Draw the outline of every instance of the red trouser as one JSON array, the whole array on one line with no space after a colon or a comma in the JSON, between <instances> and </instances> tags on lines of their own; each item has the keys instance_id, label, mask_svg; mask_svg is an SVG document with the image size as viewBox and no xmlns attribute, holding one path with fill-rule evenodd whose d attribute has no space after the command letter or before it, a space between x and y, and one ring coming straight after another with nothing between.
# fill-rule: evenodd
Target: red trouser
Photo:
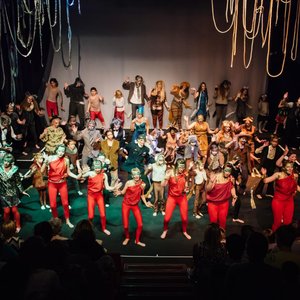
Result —
<instances>
[{"instance_id":1,"label":"red trouser","mask_svg":"<svg viewBox=\"0 0 300 300\"><path fill-rule=\"evenodd\" d=\"M17 206L13 206L11 207L4 207L4 213L3 218L5 222L9 221L10 217L10 211L12 211L16 223L16 227L19 228L21 227L20 220L20 214L19 214Z\"/></svg>"},{"instance_id":2,"label":"red trouser","mask_svg":"<svg viewBox=\"0 0 300 300\"><path fill-rule=\"evenodd\" d=\"M283 201L274 200L273 198L272 204L273 218L274 218L272 228L273 232L275 232L282 224L287 225L292 223L294 211L294 202L293 197L292 197L287 200Z\"/></svg>"},{"instance_id":3,"label":"red trouser","mask_svg":"<svg viewBox=\"0 0 300 300\"><path fill-rule=\"evenodd\" d=\"M129 219L130 211L132 211L137 223L136 236L136 240L135 238L136 243L139 243L140 242L140 238L142 231L143 224L142 221L142 215L140 209L138 205L128 205L123 202L122 205L122 217L124 230L125 238L129 239L130 238L129 231Z\"/></svg>"},{"instance_id":4,"label":"red trouser","mask_svg":"<svg viewBox=\"0 0 300 300\"><path fill-rule=\"evenodd\" d=\"M50 119L53 116L57 116L58 114L58 106L56 102L51 102L53 101L46 100L46 108L48 116Z\"/></svg>"},{"instance_id":5,"label":"red trouser","mask_svg":"<svg viewBox=\"0 0 300 300\"><path fill-rule=\"evenodd\" d=\"M124 116L125 112L124 111L120 112L119 112L116 110L115 109L114 117L120 119L122 122L122 127L124 124Z\"/></svg>"},{"instance_id":6,"label":"red trouser","mask_svg":"<svg viewBox=\"0 0 300 300\"><path fill-rule=\"evenodd\" d=\"M221 228L226 229L226 222L229 206L229 200L224 200L226 201L219 201L221 202L216 201L214 202L210 201L206 202L208 203L208 210L209 218L211 223L218 223Z\"/></svg>"},{"instance_id":7,"label":"red trouser","mask_svg":"<svg viewBox=\"0 0 300 300\"><path fill-rule=\"evenodd\" d=\"M90 118L91 120L95 120L97 118L102 122L100 123L105 123L103 116L101 111L95 112L97 111L90 111Z\"/></svg>"},{"instance_id":8,"label":"red trouser","mask_svg":"<svg viewBox=\"0 0 300 300\"><path fill-rule=\"evenodd\" d=\"M177 205L179 206L181 219L182 221L182 228L183 232L187 232L188 212L188 203L186 195L176 196L171 196L169 195L166 202L165 216L164 219L164 231L168 229L168 225L172 216L173 212Z\"/></svg>"},{"instance_id":9,"label":"red trouser","mask_svg":"<svg viewBox=\"0 0 300 300\"><path fill-rule=\"evenodd\" d=\"M66 219L69 219L69 213L68 194L67 183L66 181L59 183L48 182L48 189L49 199L52 215L55 218L59 217L58 216L57 205L56 198L57 200L57 195L58 191L60 193L61 201L63 206L64 214Z\"/></svg>"},{"instance_id":10,"label":"red trouser","mask_svg":"<svg viewBox=\"0 0 300 300\"><path fill-rule=\"evenodd\" d=\"M88 212L88 217L89 219L93 219L94 217L94 212L96 203L97 204L99 211L101 221L102 229L103 230L107 229L106 228L106 222L105 209L104 200L102 192L98 192L92 193L94 192L88 192L87 198Z\"/></svg>"}]
</instances>

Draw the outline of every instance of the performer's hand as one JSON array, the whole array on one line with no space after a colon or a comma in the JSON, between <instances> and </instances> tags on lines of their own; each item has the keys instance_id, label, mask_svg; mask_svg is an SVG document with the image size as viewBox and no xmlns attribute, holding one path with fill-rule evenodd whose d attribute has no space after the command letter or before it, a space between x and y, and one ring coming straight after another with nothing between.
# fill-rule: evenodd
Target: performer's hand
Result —
<instances>
[{"instance_id":1,"label":"performer's hand","mask_svg":"<svg viewBox=\"0 0 300 300\"><path fill-rule=\"evenodd\" d=\"M234 196L232 200L232 206L235 206L235 204L237 200L238 197L236 196Z\"/></svg>"},{"instance_id":2,"label":"performer's hand","mask_svg":"<svg viewBox=\"0 0 300 300\"><path fill-rule=\"evenodd\" d=\"M67 84L69 83L65 83L64 85L64 89L67 89L69 85Z\"/></svg>"},{"instance_id":3,"label":"performer's hand","mask_svg":"<svg viewBox=\"0 0 300 300\"><path fill-rule=\"evenodd\" d=\"M121 195L121 191L119 190L115 190L113 193L115 197Z\"/></svg>"},{"instance_id":4,"label":"performer's hand","mask_svg":"<svg viewBox=\"0 0 300 300\"><path fill-rule=\"evenodd\" d=\"M147 201L145 203L146 207L151 208L155 207L154 206L151 202Z\"/></svg>"},{"instance_id":5,"label":"performer's hand","mask_svg":"<svg viewBox=\"0 0 300 300\"><path fill-rule=\"evenodd\" d=\"M122 184L123 183L119 181L119 178L118 180L114 186L114 190L117 191L119 191L120 187L121 189Z\"/></svg>"},{"instance_id":6,"label":"performer's hand","mask_svg":"<svg viewBox=\"0 0 300 300\"><path fill-rule=\"evenodd\" d=\"M23 191L22 194L27 196L30 197L30 196L27 192Z\"/></svg>"},{"instance_id":7,"label":"performer's hand","mask_svg":"<svg viewBox=\"0 0 300 300\"><path fill-rule=\"evenodd\" d=\"M78 127L76 125L72 125L71 128L72 132L75 133L78 131Z\"/></svg>"},{"instance_id":8,"label":"performer's hand","mask_svg":"<svg viewBox=\"0 0 300 300\"><path fill-rule=\"evenodd\" d=\"M267 172L266 168L264 168L262 167L260 171L263 176L264 176L268 173Z\"/></svg>"}]
</instances>

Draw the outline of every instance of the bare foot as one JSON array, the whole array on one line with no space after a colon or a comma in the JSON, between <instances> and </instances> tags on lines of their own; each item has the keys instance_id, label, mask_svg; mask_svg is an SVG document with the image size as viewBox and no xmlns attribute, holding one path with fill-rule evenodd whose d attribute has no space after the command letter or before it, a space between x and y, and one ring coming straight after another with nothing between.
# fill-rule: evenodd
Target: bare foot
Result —
<instances>
[{"instance_id":1,"label":"bare foot","mask_svg":"<svg viewBox=\"0 0 300 300\"><path fill-rule=\"evenodd\" d=\"M127 238L123 241L122 245L126 246L128 244L129 240L129 238Z\"/></svg>"},{"instance_id":2,"label":"bare foot","mask_svg":"<svg viewBox=\"0 0 300 300\"><path fill-rule=\"evenodd\" d=\"M183 232L183 234L186 238L190 240L191 238L191 237L187 232Z\"/></svg>"},{"instance_id":3,"label":"bare foot","mask_svg":"<svg viewBox=\"0 0 300 300\"><path fill-rule=\"evenodd\" d=\"M144 243L140 242L136 242L136 244L142 247L145 247L147 245Z\"/></svg>"},{"instance_id":4,"label":"bare foot","mask_svg":"<svg viewBox=\"0 0 300 300\"><path fill-rule=\"evenodd\" d=\"M167 230L163 231L163 232L160 237L162 238L160 239L165 239L167 234Z\"/></svg>"},{"instance_id":5,"label":"bare foot","mask_svg":"<svg viewBox=\"0 0 300 300\"><path fill-rule=\"evenodd\" d=\"M232 221L235 222L239 223L244 224L244 221L240 219L234 219L233 217Z\"/></svg>"},{"instance_id":6,"label":"bare foot","mask_svg":"<svg viewBox=\"0 0 300 300\"><path fill-rule=\"evenodd\" d=\"M258 194L255 196L259 199L262 199L262 196L259 194Z\"/></svg>"},{"instance_id":7,"label":"bare foot","mask_svg":"<svg viewBox=\"0 0 300 300\"><path fill-rule=\"evenodd\" d=\"M111 235L111 232L106 229L102 231L107 235Z\"/></svg>"}]
</instances>

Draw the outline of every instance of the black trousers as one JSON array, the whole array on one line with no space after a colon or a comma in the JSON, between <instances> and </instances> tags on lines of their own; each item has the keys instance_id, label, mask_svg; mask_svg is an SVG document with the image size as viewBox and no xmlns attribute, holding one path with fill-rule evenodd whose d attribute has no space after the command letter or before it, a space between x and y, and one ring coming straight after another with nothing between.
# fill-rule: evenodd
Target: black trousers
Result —
<instances>
[{"instance_id":1,"label":"black trousers","mask_svg":"<svg viewBox=\"0 0 300 300\"><path fill-rule=\"evenodd\" d=\"M78 115L80 123L79 125L79 129L82 130L84 128L85 124L85 105L78 102L70 102L69 105L69 116L72 115L76 116Z\"/></svg>"}]
</instances>

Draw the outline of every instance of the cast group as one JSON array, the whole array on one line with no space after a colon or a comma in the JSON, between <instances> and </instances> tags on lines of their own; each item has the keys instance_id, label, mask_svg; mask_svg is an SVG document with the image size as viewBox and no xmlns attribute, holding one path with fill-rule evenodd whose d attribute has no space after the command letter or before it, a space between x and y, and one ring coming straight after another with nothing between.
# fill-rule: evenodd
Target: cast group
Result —
<instances>
[{"instance_id":1,"label":"cast group","mask_svg":"<svg viewBox=\"0 0 300 300\"><path fill-rule=\"evenodd\" d=\"M35 96L28 93L21 104L9 104L6 111L1 114L0 167L0 195L4 222L9 220L12 213L18 233L21 229L20 215L18 208L22 194L28 195L22 184L22 180L32 177L32 186L38 191L42 211L50 208L53 218L58 218L57 200L60 196L66 223L70 228L74 227L70 220L69 190L73 188L82 197L82 182L87 181L87 203L88 219L93 222L96 204L99 209L102 230L107 236L111 234L106 225L106 211L110 197L123 196L122 207L122 216L125 238L122 245L127 245L130 240L129 229L129 218L131 210L137 223L135 241L137 245L144 247L141 237L143 223L139 200L148 208L152 208L154 217L161 213L164 217L161 239L167 238L169 225L174 210L178 205L182 224L182 232L185 238L191 239L188 229L188 201L193 201L193 218L200 219L207 210L210 223L218 223L222 229L226 230L227 217L231 206L233 211L232 221L243 224L244 220L239 216L241 204L246 197L249 175L261 178L252 193L257 199L272 197L273 231L283 224L292 224L294 212L294 196L300 189L298 182L299 163L297 159L298 141L289 134L289 128L300 129L300 98L293 102L288 100L288 93L279 101L275 132L268 134L269 103L267 94L262 94L258 101L257 127L254 123L254 118L249 112L252 108L249 104L249 87L242 87L235 97L230 97L231 81L225 80L214 88L213 101L209 101L206 83L202 82L198 89L192 88L188 82L173 85L168 94L163 80L159 80L148 95L143 77L137 74L132 82L128 77L122 84L122 88L115 91L112 101L114 117L107 126L100 108L107 103L94 86L87 95L82 79L77 78L73 84L65 84L62 93L55 78L51 78L46 87L46 112L51 124L45 123L45 109L40 107ZM26 156L31 143L36 149L45 148L33 154L33 161L27 173L22 175L15 163L14 154L19 152ZM68 120L63 121L58 112L63 109L63 93L70 99ZM126 117L131 119L130 134L126 134L123 125ZM227 109L229 101L236 103L236 111L228 114ZM152 123L143 115L146 108L151 111ZM164 112L167 111L169 124L163 129ZM208 118L216 119L215 129L210 129ZM280 144L280 133L287 137L283 148ZM128 100L124 99L122 89L128 92ZM172 96L171 104L167 100L167 94ZM128 114L126 107L132 107ZM184 110L191 112L184 116ZM209 112L214 106L214 113Z\"/></svg>"}]
</instances>

